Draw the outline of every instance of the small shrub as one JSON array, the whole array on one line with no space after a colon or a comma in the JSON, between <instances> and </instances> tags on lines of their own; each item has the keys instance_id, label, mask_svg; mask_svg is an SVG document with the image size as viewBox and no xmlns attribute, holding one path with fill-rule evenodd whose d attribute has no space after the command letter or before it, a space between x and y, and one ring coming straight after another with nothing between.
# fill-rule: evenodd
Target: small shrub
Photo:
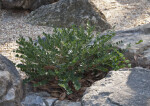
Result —
<instances>
[{"instance_id":1,"label":"small shrub","mask_svg":"<svg viewBox=\"0 0 150 106\"><path fill-rule=\"evenodd\" d=\"M20 58L22 63L17 65L21 70L21 71L25 72L28 77L24 80L28 82L33 81L35 81L34 85L37 86L45 84L49 82L50 81L55 80L57 81L59 86L63 87L67 92L67 94L71 94L72 90L69 85L69 82L71 82L76 90L79 90L81 86L79 82L79 80L83 78L83 74L88 71L95 70L102 71L117 70L124 67L128 66L129 60L126 60L124 56L121 52L121 51L116 48L115 45L110 43L111 38L115 35L113 32L99 37L99 36L93 34L93 28L88 25L86 31L82 27L78 28L74 26L70 29L66 28L58 29L54 29L54 33L50 35L50 34L43 33L45 37L44 41L42 38L38 37L38 38L37 42L34 42L30 37L29 40L25 40L25 38L21 37L17 40L19 47L16 51L17 55L16 56ZM95 40L92 39L95 38Z\"/></svg>"}]
</instances>

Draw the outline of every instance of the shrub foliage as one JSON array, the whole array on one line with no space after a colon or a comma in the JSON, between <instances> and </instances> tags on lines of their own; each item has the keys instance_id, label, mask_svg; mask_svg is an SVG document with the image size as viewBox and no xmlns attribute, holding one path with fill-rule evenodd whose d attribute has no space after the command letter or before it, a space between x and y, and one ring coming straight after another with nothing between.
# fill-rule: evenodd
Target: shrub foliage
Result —
<instances>
[{"instance_id":1,"label":"shrub foliage","mask_svg":"<svg viewBox=\"0 0 150 106\"><path fill-rule=\"evenodd\" d=\"M88 26L87 24L86 32L84 28L80 27L78 28L74 26L71 29L67 28L58 29L54 28L54 33L50 35L50 34L43 33L45 37L44 39L38 37L37 42L33 41L31 37L29 40L25 40L25 38L21 37L16 41L19 45L19 47L16 51L17 55L16 56L20 58L22 63L17 65L21 70L21 71L25 72L28 77L24 80L27 81L35 81L37 82L33 84L36 86L42 85L47 83L48 82L53 80L57 80L59 86L63 87L67 92L67 94L71 94L73 92L72 91L68 83L71 82L76 90L79 90L81 86L79 82L79 80L83 78L83 74L88 71L95 70L102 71L117 70L124 67L128 67L129 65L129 60L126 60L123 54L115 46L115 44L110 43L111 39L111 38L116 34L112 32L108 34L101 36L96 36L98 35L93 33L93 27Z\"/></svg>"}]
</instances>

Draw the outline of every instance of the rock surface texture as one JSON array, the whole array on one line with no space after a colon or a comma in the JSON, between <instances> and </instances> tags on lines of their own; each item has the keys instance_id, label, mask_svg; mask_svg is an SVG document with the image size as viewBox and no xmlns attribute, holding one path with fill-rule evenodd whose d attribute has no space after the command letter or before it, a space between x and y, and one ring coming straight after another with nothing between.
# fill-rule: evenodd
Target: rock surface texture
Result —
<instances>
[{"instance_id":1,"label":"rock surface texture","mask_svg":"<svg viewBox=\"0 0 150 106\"><path fill-rule=\"evenodd\" d=\"M118 31L116 32L116 36L112 39L113 43L120 41L123 41L123 43L117 46L122 49L123 49L127 48L130 44L130 48L129 46L128 51L126 54L126 55L132 62L133 64L134 62L135 66L139 66L146 67L150 68L149 65L150 67L150 23L148 24L147 24L131 29L122 31ZM135 44L137 43L141 40L142 42L139 44Z\"/></svg>"},{"instance_id":2,"label":"rock surface texture","mask_svg":"<svg viewBox=\"0 0 150 106\"><path fill-rule=\"evenodd\" d=\"M21 80L19 74L14 65L14 64L5 57L1 55L0 56L0 106L20 106L20 102L22 98L23 95L22 86Z\"/></svg>"},{"instance_id":3,"label":"rock surface texture","mask_svg":"<svg viewBox=\"0 0 150 106\"><path fill-rule=\"evenodd\" d=\"M57 1L58 0L2 0L2 6L3 8L7 8L11 9L14 8L20 8L34 10L43 5L50 4Z\"/></svg>"},{"instance_id":4,"label":"rock surface texture","mask_svg":"<svg viewBox=\"0 0 150 106\"><path fill-rule=\"evenodd\" d=\"M96 29L100 31L103 31L107 29L111 28L110 24L108 24L104 15L101 11L97 9L93 3L89 0L60 0L56 3L55 3L48 5L43 6L32 12L31 13L28 17L27 20L27 22L35 25L42 25L46 26L61 27L70 27L74 24L78 26L80 25L85 26L87 23L88 20L91 24L91 25L95 25Z\"/></svg>"},{"instance_id":5,"label":"rock surface texture","mask_svg":"<svg viewBox=\"0 0 150 106\"><path fill-rule=\"evenodd\" d=\"M86 90L85 94L82 99L82 102L83 106L150 106L150 70L139 67L135 67L137 68L129 69L124 69L117 71L112 71L103 79L94 83L93 85Z\"/></svg>"}]
</instances>

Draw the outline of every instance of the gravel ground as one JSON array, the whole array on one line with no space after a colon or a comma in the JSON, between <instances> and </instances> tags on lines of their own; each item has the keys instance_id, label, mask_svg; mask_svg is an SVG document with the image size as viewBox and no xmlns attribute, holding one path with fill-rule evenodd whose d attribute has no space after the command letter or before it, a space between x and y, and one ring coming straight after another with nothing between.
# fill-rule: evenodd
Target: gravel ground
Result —
<instances>
[{"instance_id":1,"label":"gravel ground","mask_svg":"<svg viewBox=\"0 0 150 106\"><path fill-rule=\"evenodd\" d=\"M0 54L4 55L15 63L19 63L19 59L15 58L15 53L12 51L18 47L15 41L17 40L20 35L26 37L31 37L34 39L38 36L42 36L43 31L44 32L48 33L52 33L52 28L48 27L40 26L33 26L29 24L26 24L24 21L27 15L29 14L28 11L8 10L0 10ZM146 0L93 0L93 1L98 9L99 8L105 15L109 23L113 26L115 26L115 30L126 29L134 27L140 25L145 24L150 22L150 1ZM100 3L97 2L101 1L100 2Z\"/></svg>"},{"instance_id":2,"label":"gravel ground","mask_svg":"<svg viewBox=\"0 0 150 106\"><path fill-rule=\"evenodd\" d=\"M141 25L146 24L150 22L150 0L93 0L96 6L104 13L106 17L108 22L113 26L115 26L116 31L117 30L121 30L135 27Z\"/></svg>"},{"instance_id":3,"label":"gravel ground","mask_svg":"<svg viewBox=\"0 0 150 106\"><path fill-rule=\"evenodd\" d=\"M36 39L37 36L42 36L43 31L44 32L48 33L52 33L52 28L48 27L40 26L33 26L24 22L24 20L28 13L27 11L10 10L2 10L0 20L1 18L0 27L0 53L5 56L7 57L14 62L18 61L18 59L16 59L14 55L15 55L12 51L18 47L15 41L20 37L18 36L23 36L27 38L29 37L33 37L31 38Z\"/></svg>"}]
</instances>

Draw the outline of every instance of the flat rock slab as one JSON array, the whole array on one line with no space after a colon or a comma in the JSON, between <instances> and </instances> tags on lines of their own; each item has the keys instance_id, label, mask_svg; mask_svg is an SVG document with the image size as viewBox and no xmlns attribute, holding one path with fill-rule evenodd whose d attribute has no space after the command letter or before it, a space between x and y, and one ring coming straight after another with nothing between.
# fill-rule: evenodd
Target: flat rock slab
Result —
<instances>
[{"instance_id":1,"label":"flat rock slab","mask_svg":"<svg viewBox=\"0 0 150 106\"><path fill-rule=\"evenodd\" d=\"M118 45L119 48L124 49L128 48L128 53L127 51L126 55L132 62L136 64L136 66L149 67L150 65L150 23L145 25L144 25L131 29L119 31L116 31L116 35L112 40L113 43L120 41L123 41L123 43ZM135 44L138 43L139 40L140 42L140 40L144 41L139 44Z\"/></svg>"},{"instance_id":2,"label":"flat rock slab","mask_svg":"<svg viewBox=\"0 0 150 106\"><path fill-rule=\"evenodd\" d=\"M87 89L82 99L82 104L85 106L150 106L150 71L149 69L145 69L140 67L135 67L137 68L128 69L124 69L117 71L110 71L106 77L106 78L103 79L94 83L92 86Z\"/></svg>"}]
</instances>

